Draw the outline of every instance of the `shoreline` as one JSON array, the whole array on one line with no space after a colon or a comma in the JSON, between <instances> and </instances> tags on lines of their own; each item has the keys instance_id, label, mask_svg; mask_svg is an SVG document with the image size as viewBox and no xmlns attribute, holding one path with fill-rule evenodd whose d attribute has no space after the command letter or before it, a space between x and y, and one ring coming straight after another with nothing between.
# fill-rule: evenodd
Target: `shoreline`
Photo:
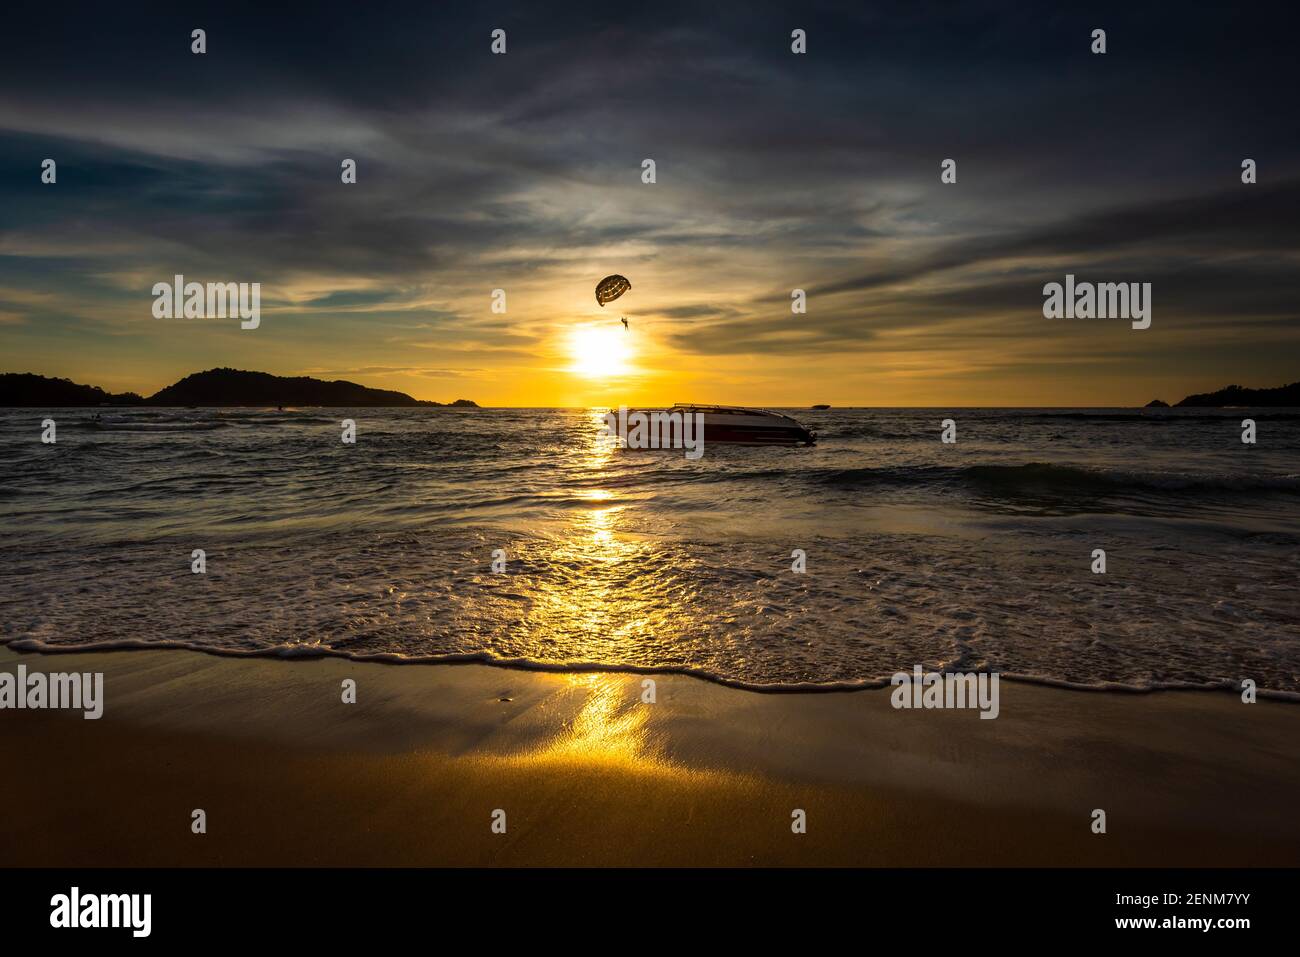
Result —
<instances>
[{"instance_id":1,"label":"shoreline","mask_svg":"<svg viewBox=\"0 0 1300 957\"><path fill-rule=\"evenodd\" d=\"M104 717L85 721L78 712L0 711L0 751L14 774L0 864L15 866L571 865L1282 866L1300 860L1300 767L1294 759L1300 711L1274 698L1245 706L1237 696L1178 691L1105 695L1008 681L997 720L979 720L978 712L894 710L886 688L849 693L751 693L687 675L527 670L471 663L452 668L385 668L336 656L289 659L162 650L39 653L0 647L0 669L105 672ZM190 812L205 809L209 832L191 834ZM357 704L342 704L340 689L348 677L357 683ZM1099 807L1107 813L1107 834L1092 834L1091 815ZM491 813L506 810L507 834L491 833ZM794 809L806 811L807 833L791 833ZM656 702L642 702L644 679L655 681Z\"/></svg>"},{"instance_id":2,"label":"shoreline","mask_svg":"<svg viewBox=\"0 0 1300 957\"><path fill-rule=\"evenodd\" d=\"M356 655L330 648L297 649L281 646L251 650L199 646L191 643L132 639L64 647L22 637L1 644L0 648L26 655L50 656L123 653L147 651L181 651L223 658L292 661L335 659L368 665L432 667L445 666L478 666L505 670L554 674L621 674L646 677L671 676L697 680L731 690L768 695L854 694L891 688L889 678L878 678L843 681L764 684L733 679L682 666L657 667L590 662L547 662L524 658L502 659L480 651L416 658L390 653ZM1089 684L1015 673L997 672L1000 681L1092 694L1148 695L1169 692L1227 693L1238 696L1243 689L1226 680L1215 684L1171 683L1142 688L1117 682ZM1300 703L1300 693L1258 688L1255 692L1258 698L1278 702Z\"/></svg>"}]
</instances>

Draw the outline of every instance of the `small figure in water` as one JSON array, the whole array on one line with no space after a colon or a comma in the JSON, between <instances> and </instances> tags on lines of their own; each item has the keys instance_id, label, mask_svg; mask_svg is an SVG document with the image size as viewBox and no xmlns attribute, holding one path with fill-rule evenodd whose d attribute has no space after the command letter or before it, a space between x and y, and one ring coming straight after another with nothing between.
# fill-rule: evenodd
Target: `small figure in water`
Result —
<instances>
[{"instance_id":1,"label":"small figure in water","mask_svg":"<svg viewBox=\"0 0 1300 957\"><path fill-rule=\"evenodd\" d=\"M627 317L621 317L621 321L625 328L625 329L629 329Z\"/></svg>"}]
</instances>

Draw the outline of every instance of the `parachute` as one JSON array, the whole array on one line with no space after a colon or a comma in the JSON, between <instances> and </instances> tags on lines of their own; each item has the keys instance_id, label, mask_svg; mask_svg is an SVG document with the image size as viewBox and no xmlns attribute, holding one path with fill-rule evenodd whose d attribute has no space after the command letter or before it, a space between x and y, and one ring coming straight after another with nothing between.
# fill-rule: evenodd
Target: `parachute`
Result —
<instances>
[{"instance_id":1,"label":"parachute","mask_svg":"<svg viewBox=\"0 0 1300 957\"><path fill-rule=\"evenodd\" d=\"M596 286L595 293L598 303L603 307L606 303L617 299L631 288L631 284L625 277L615 274L602 279Z\"/></svg>"}]
</instances>

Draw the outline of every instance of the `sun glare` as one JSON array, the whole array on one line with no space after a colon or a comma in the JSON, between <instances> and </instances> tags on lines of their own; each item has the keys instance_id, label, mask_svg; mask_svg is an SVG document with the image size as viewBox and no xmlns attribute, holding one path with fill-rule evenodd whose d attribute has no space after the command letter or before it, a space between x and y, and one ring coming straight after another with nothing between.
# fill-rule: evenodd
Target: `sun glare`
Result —
<instances>
[{"instance_id":1,"label":"sun glare","mask_svg":"<svg viewBox=\"0 0 1300 957\"><path fill-rule=\"evenodd\" d=\"M587 326L575 329L571 335L569 346L572 362L568 371L587 377L613 376L627 373L630 369L631 350L628 342L629 332L618 324L611 326Z\"/></svg>"}]
</instances>

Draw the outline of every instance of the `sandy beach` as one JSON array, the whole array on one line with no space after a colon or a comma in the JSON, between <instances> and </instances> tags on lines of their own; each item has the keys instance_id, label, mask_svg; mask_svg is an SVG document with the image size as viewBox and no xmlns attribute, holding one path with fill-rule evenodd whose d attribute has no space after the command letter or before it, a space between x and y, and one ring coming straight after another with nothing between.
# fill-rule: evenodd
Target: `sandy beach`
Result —
<instances>
[{"instance_id":1,"label":"sandy beach","mask_svg":"<svg viewBox=\"0 0 1300 957\"><path fill-rule=\"evenodd\" d=\"M105 711L98 721L68 711L0 711L0 756L9 772L0 864L25 866L380 865L1294 865L1300 858L1300 763L1295 761L1300 705L1274 700L1247 705L1225 692L1095 693L1003 681L1000 717L981 721L975 711L895 711L886 690L823 694L759 694L683 676L658 676L655 704L641 703L643 675L621 673L556 674L471 665L388 665L329 658L290 661L167 650L39 655L0 649L0 669L105 672ZM191 811L207 814L207 834L191 833ZM357 704L341 703L342 682L357 682ZM1107 834L1091 833L1095 808L1107 813ZM793 810L806 811L807 833L791 833ZM492 813L506 811L506 834L492 833Z\"/></svg>"}]
</instances>

